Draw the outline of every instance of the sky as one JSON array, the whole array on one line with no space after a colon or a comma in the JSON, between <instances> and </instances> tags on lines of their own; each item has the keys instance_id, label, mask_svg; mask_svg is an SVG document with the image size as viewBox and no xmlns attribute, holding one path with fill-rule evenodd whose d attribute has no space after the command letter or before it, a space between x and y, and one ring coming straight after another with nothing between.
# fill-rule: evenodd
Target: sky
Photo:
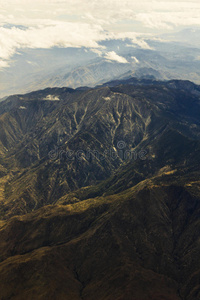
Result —
<instances>
[{"instance_id":1,"label":"sky","mask_svg":"<svg viewBox=\"0 0 200 300\"><path fill-rule=\"evenodd\" d=\"M114 0L46 0L41 1L37 0L0 0L0 68L8 67L11 59L16 52L24 48L36 49L39 48L46 49L54 47L86 47L101 55L103 46L101 45L100 41L112 39L122 39L129 38L133 43L137 44L142 48L149 48L144 38L156 36L165 32L169 33L190 27L200 27L200 0L184 1L175 1L169 0L165 1L157 0L152 1L140 0L126 0L122 1ZM105 54L108 59L120 61L126 64L126 60L119 56L113 51Z\"/></svg>"}]
</instances>

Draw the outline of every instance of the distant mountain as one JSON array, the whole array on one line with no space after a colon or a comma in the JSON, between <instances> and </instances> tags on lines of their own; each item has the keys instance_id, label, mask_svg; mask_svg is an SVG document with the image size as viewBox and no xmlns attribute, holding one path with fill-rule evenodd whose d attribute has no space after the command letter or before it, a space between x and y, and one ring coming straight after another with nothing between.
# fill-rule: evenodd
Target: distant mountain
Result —
<instances>
[{"instance_id":1,"label":"distant mountain","mask_svg":"<svg viewBox=\"0 0 200 300\"><path fill-rule=\"evenodd\" d=\"M17 93L22 93L29 92L35 89L39 90L37 89L37 83L39 88L40 86L41 79L45 80L51 78L52 74L60 75L60 70L65 70L65 72L69 72L76 68L89 63L92 60L98 58L97 54L84 48L54 48L50 49L25 49L17 53L13 58L8 68L4 68L0 70L0 78L1 84L0 91L0 95L4 96ZM43 81L43 88L48 87Z\"/></svg>"},{"instance_id":2,"label":"distant mountain","mask_svg":"<svg viewBox=\"0 0 200 300\"><path fill-rule=\"evenodd\" d=\"M0 292L0 299L57 299L140 300L152 299L157 300L198 300L200 296L199 281L200 264L199 260L200 200L200 170L200 87L189 81L160 81L149 78L141 79L128 77L123 80L115 80L94 88L48 88L23 95L10 96L0 104ZM145 68L143 72L155 72Z\"/></svg>"},{"instance_id":3,"label":"distant mountain","mask_svg":"<svg viewBox=\"0 0 200 300\"><path fill-rule=\"evenodd\" d=\"M171 34L169 33L161 36L168 40L179 42L183 44L185 44L184 43L194 47L199 47L200 45L199 37L200 35L200 29L195 27L193 28L186 28L180 31Z\"/></svg>"},{"instance_id":4,"label":"distant mountain","mask_svg":"<svg viewBox=\"0 0 200 300\"><path fill-rule=\"evenodd\" d=\"M43 50L27 49L15 55L10 67L2 69L0 72L1 83L0 92L0 97L18 93L25 93L48 87L61 87L66 86L74 88L85 86L95 87L97 85L114 79L121 78L128 72L131 76L141 78L154 78L160 80L181 79L190 80L198 84L200 83L200 75L199 70L200 66L199 53L199 46L194 47L187 43L180 43L176 37L166 37L146 40L147 45L145 50L133 43L130 39L120 40L113 40L102 42L102 53L98 54L86 48L70 48L62 49L56 48ZM115 57L108 60L108 54L113 52L127 61L127 63L122 63Z\"/></svg>"}]
</instances>

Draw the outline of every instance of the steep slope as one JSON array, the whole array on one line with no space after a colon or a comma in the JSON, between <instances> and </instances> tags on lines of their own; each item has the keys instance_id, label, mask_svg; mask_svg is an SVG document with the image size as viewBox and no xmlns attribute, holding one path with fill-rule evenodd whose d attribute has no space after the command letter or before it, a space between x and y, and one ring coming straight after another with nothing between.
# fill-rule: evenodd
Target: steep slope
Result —
<instances>
[{"instance_id":1,"label":"steep slope","mask_svg":"<svg viewBox=\"0 0 200 300\"><path fill-rule=\"evenodd\" d=\"M13 96L0 105L2 127L1 134L1 150L3 154L1 164L8 170L9 176L4 191L5 201L0 204L3 215L24 214L47 204L51 204L68 192L78 189L84 186L93 185L113 175L119 191L132 186L142 180L155 174L163 167L169 168L194 166L198 164L200 147L199 140L200 128L199 115L200 111L199 92L199 87L185 82L172 81L165 83L152 81L144 82L133 79L124 82L125 84L116 86L116 83L109 83L110 87L101 87L94 89L79 90L65 89L49 89L25 95ZM126 180L119 182L123 167L126 171Z\"/></svg>"},{"instance_id":2,"label":"steep slope","mask_svg":"<svg viewBox=\"0 0 200 300\"><path fill-rule=\"evenodd\" d=\"M13 218L2 226L0 231L1 243L0 251L1 255L0 271L1 277L1 299L25 299L29 294L29 299L128 299L134 300L139 299L182 299L193 300L199 298L198 276L200 267L198 258L199 246L198 239L199 217L199 181L189 182L185 177L184 186L177 181L173 181L169 184L162 184L164 179L163 175L152 180L147 180L120 194L86 200L76 204L48 206L26 216ZM170 175L164 174L165 180Z\"/></svg>"},{"instance_id":3,"label":"steep slope","mask_svg":"<svg viewBox=\"0 0 200 300\"><path fill-rule=\"evenodd\" d=\"M168 82L130 78L123 81L116 81L91 89L50 88L24 95L15 95L0 103L0 242L0 299L21 300L25 299L114 300L198 300L200 296L199 280L200 264L199 258L200 168L200 87L190 82L172 80Z\"/></svg>"}]
</instances>

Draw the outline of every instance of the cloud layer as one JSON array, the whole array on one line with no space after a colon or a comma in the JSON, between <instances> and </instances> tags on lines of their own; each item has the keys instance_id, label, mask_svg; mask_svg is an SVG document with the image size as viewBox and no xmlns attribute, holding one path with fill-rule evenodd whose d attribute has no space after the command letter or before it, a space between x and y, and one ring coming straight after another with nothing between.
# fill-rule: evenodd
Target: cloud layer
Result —
<instances>
[{"instance_id":1,"label":"cloud layer","mask_svg":"<svg viewBox=\"0 0 200 300\"><path fill-rule=\"evenodd\" d=\"M107 35L100 26L92 26L88 24L84 23L68 23L56 23L53 25L48 26L31 27L25 30L18 28L14 27L10 28L0 28L0 57L4 59L8 59L17 49L24 48L50 48L54 46L63 47L84 47L95 48L99 47L98 41L106 39Z\"/></svg>"},{"instance_id":2,"label":"cloud layer","mask_svg":"<svg viewBox=\"0 0 200 300\"><path fill-rule=\"evenodd\" d=\"M103 0L99 1L93 0L34 0L0 0L1 7L7 15L13 15L14 18L26 16L33 18L37 17L46 18L54 18L74 16L82 18L88 22L107 24L113 24L125 20L138 20L143 25L152 27L152 22L154 27L162 20L162 24L167 26L169 22L173 26L178 24L185 25L185 24L189 25L200 24L199 16L200 10L200 4L199 0L192 0L188 1L178 0L175 1L171 0L166 1L160 0L149 1L145 0L141 1L133 0L126 0L122 1L116 0Z\"/></svg>"},{"instance_id":3,"label":"cloud layer","mask_svg":"<svg viewBox=\"0 0 200 300\"><path fill-rule=\"evenodd\" d=\"M24 48L41 49L46 49L54 47L84 47L89 48L100 56L103 56L106 49L98 42L112 39L121 39L130 38L133 44L143 48L148 48L148 44L137 34L131 33L124 33L116 34L105 31L101 25L90 24L82 22L64 22L47 20L46 25L44 19L42 24L38 26L18 27L14 26L4 27L0 27L0 68L7 67L10 59L17 51ZM105 59L114 60L123 63L127 62L124 58L119 56L114 52L108 52Z\"/></svg>"},{"instance_id":4,"label":"cloud layer","mask_svg":"<svg viewBox=\"0 0 200 300\"><path fill-rule=\"evenodd\" d=\"M127 38L131 39L133 47L136 45L142 48L151 49L143 37L136 32L146 32L154 34L159 32L176 30L189 26L200 26L200 4L199 0L192 0L188 2L180 0L174 1L170 0L166 1L160 0L149 1L127 0L122 1L116 0L44 0L0 0L0 68L8 66L10 58L20 49L27 48L50 48L55 46L60 47L86 47L92 49L102 56L102 48L99 44L100 41L108 39L123 39ZM125 62L122 58L112 51L106 54L107 59ZM26 26L23 28L18 26L20 25Z\"/></svg>"},{"instance_id":5,"label":"cloud layer","mask_svg":"<svg viewBox=\"0 0 200 300\"><path fill-rule=\"evenodd\" d=\"M128 61L123 57L118 55L113 51L111 51L107 53L106 54L104 57L105 58L108 60L113 61L117 61L119 63L128 63Z\"/></svg>"}]
</instances>

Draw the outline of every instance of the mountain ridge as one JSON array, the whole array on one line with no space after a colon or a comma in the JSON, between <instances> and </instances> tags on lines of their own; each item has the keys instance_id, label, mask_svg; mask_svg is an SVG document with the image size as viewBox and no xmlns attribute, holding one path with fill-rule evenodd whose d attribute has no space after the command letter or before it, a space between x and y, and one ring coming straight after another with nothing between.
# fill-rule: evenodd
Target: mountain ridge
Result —
<instances>
[{"instance_id":1,"label":"mountain ridge","mask_svg":"<svg viewBox=\"0 0 200 300\"><path fill-rule=\"evenodd\" d=\"M199 246L200 176L199 171L200 155L200 87L188 81L173 80L166 82L149 79L130 78L123 80L115 81L93 88L49 88L23 95L13 95L0 103L0 240L0 299L8 299L19 300L28 299L111 300L148 300L197 300L200 295L198 279L200 267L199 258Z\"/></svg>"}]
</instances>

